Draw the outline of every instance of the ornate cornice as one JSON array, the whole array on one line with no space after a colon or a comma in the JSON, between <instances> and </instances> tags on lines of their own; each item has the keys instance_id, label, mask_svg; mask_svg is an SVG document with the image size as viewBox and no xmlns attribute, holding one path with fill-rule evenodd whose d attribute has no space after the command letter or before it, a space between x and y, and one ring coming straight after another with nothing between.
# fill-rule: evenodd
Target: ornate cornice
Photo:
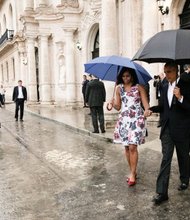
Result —
<instances>
[{"instance_id":1,"label":"ornate cornice","mask_svg":"<svg viewBox=\"0 0 190 220\"><path fill-rule=\"evenodd\" d=\"M51 6L46 6L48 7L38 7L35 12L35 20L40 21L38 20L43 21L41 20L47 21L51 21L63 19L64 17L63 13L56 11L58 10L54 11L56 10Z\"/></svg>"},{"instance_id":2,"label":"ornate cornice","mask_svg":"<svg viewBox=\"0 0 190 220\"><path fill-rule=\"evenodd\" d=\"M57 6L58 11L66 14L78 14L82 13L84 6L83 0L64 0L61 2L63 3Z\"/></svg>"},{"instance_id":3,"label":"ornate cornice","mask_svg":"<svg viewBox=\"0 0 190 220\"><path fill-rule=\"evenodd\" d=\"M67 8L68 7L75 8L79 8L79 1L77 0L62 0L62 4L58 5L58 7L62 7Z\"/></svg>"},{"instance_id":4,"label":"ornate cornice","mask_svg":"<svg viewBox=\"0 0 190 220\"><path fill-rule=\"evenodd\" d=\"M91 0L90 5L91 6L90 10L89 10L85 13L84 14L81 20L81 30L83 30L89 28L89 26L90 26L95 23L99 23L101 14L101 1Z\"/></svg>"}]
</instances>

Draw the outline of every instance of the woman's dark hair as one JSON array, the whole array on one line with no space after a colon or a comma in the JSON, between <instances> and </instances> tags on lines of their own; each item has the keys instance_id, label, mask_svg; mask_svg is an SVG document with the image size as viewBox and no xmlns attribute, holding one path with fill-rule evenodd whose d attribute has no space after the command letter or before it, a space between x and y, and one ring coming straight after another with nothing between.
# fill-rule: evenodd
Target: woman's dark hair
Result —
<instances>
[{"instance_id":1,"label":"woman's dark hair","mask_svg":"<svg viewBox=\"0 0 190 220\"><path fill-rule=\"evenodd\" d=\"M135 70L130 68L124 67L123 67L120 72L118 76L117 75L117 79L116 83L117 85L119 84L123 84L124 82L123 83L123 79L122 77L125 72L128 71L131 76L132 82L132 86L133 86L139 83Z\"/></svg>"}]
</instances>

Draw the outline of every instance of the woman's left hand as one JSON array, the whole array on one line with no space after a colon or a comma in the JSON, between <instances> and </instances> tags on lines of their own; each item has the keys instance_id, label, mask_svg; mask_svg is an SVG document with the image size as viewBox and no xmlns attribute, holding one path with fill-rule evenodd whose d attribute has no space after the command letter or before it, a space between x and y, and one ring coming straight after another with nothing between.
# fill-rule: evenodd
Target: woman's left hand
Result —
<instances>
[{"instance_id":1,"label":"woman's left hand","mask_svg":"<svg viewBox=\"0 0 190 220\"><path fill-rule=\"evenodd\" d=\"M149 117L152 113L152 111L150 110L145 110L144 112L144 116L147 117Z\"/></svg>"}]
</instances>

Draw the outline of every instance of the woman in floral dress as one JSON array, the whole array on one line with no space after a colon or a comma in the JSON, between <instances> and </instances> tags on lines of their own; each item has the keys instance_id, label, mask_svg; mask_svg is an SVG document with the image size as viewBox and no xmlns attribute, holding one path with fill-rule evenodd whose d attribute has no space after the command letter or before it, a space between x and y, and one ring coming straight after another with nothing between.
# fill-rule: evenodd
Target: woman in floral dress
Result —
<instances>
[{"instance_id":1,"label":"woman in floral dress","mask_svg":"<svg viewBox=\"0 0 190 220\"><path fill-rule=\"evenodd\" d=\"M132 186L136 184L136 173L138 158L138 153L137 146L145 142L146 131L145 120L147 116L150 116L151 112L150 113L147 95L145 90L143 86L138 84L138 80L135 71L131 69L124 67L118 76L117 81L116 91L115 98L112 99L111 103L116 110L120 111L119 117L115 128L114 135L114 143L122 143L125 147L125 153L129 166L130 170L130 174L127 178L128 185ZM144 108L143 111L142 104Z\"/></svg>"}]
</instances>

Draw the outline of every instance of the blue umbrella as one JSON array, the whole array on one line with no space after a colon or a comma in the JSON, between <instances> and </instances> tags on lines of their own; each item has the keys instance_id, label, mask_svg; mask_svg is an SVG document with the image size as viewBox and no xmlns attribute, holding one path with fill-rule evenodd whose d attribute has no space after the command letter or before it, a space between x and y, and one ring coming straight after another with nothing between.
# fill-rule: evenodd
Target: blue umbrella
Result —
<instances>
[{"instance_id":1,"label":"blue umbrella","mask_svg":"<svg viewBox=\"0 0 190 220\"><path fill-rule=\"evenodd\" d=\"M98 78L103 79L101 80L113 81L115 82L119 73L123 66L124 67L134 69L136 73L140 84L147 84L149 80L153 79L152 78L148 72L140 65L134 62L128 58L114 55L115 56L104 56L93 59L89 62L85 64L84 63L85 68L85 72L93 75Z\"/></svg>"}]
</instances>

